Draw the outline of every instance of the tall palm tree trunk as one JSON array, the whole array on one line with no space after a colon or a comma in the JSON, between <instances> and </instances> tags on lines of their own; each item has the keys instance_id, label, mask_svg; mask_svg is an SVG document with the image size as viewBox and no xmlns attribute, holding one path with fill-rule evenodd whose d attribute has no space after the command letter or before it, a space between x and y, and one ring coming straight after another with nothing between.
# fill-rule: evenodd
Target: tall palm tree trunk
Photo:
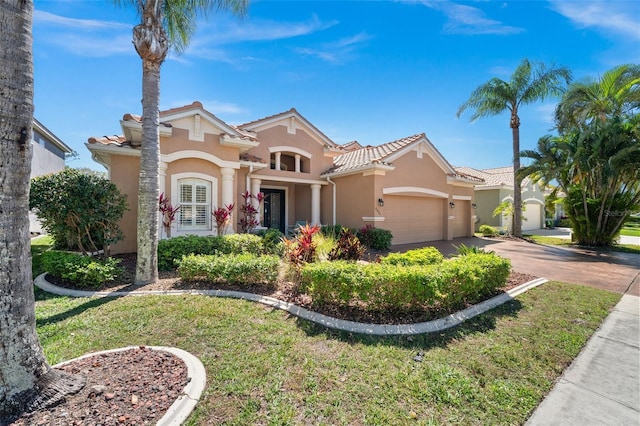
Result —
<instances>
[{"instance_id":1,"label":"tall palm tree trunk","mask_svg":"<svg viewBox=\"0 0 640 426\"><path fill-rule=\"evenodd\" d=\"M511 118L510 123L512 129L513 147L513 163L514 179L513 183L514 187L513 201L514 205L514 216L512 226L512 234L516 237L522 237L522 204L521 181L517 173L520 168L520 142L519 131L520 121L517 114L513 114Z\"/></svg>"},{"instance_id":2,"label":"tall palm tree trunk","mask_svg":"<svg viewBox=\"0 0 640 426\"><path fill-rule=\"evenodd\" d=\"M137 262L135 283L139 285L147 284L156 281L158 277L157 254L158 240L158 212L159 192L158 171L160 158L159 131L160 68L168 53L169 45L162 23L162 2L158 0L149 0L144 5L142 16L142 23L134 28L133 41L135 48L142 60L143 73L142 92L143 125L138 196L137 233Z\"/></svg>"},{"instance_id":3,"label":"tall palm tree trunk","mask_svg":"<svg viewBox=\"0 0 640 426\"><path fill-rule=\"evenodd\" d=\"M0 122L0 424L7 424L14 415L29 406L37 406L50 397L56 398L56 390L61 382L60 375L47 364L35 330L35 301L33 287L29 232L28 207L32 152L33 98L32 26L33 2L24 0L3 0L0 4L0 26L2 33L0 40ZM79 379L74 386L79 389L84 383Z\"/></svg>"}]
</instances>

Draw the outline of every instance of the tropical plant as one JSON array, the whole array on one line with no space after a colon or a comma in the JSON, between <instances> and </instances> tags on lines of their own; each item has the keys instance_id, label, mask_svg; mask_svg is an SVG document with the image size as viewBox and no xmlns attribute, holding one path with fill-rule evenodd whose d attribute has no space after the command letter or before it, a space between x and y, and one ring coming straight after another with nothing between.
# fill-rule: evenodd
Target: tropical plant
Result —
<instances>
[{"instance_id":1,"label":"tropical plant","mask_svg":"<svg viewBox=\"0 0 640 426\"><path fill-rule=\"evenodd\" d=\"M515 222L515 213L514 202L510 200L505 200L496 207L493 212L493 218L500 215L504 217L507 221L503 228L507 235L512 235L514 220ZM520 211L525 211L526 209L523 203ZM523 220L527 220L524 217Z\"/></svg>"},{"instance_id":2,"label":"tropical plant","mask_svg":"<svg viewBox=\"0 0 640 426\"><path fill-rule=\"evenodd\" d=\"M242 233L251 233L260 223L258 217L260 210L260 203L264 202L265 195L260 192L255 195L247 191L240 195L242 196L244 201L241 205L241 217L239 221L240 228Z\"/></svg>"},{"instance_id":3,"label":"tropical plant","mask_svg":"<svg viewBox=\"0 0 640 426\"><path fill-rule=\"evenodd\" d=\"M60 172L36 177L31 180L30 198L29 200L30 208L34 210L42 225L53 237L57 248L81 251L84 255L101 251L104 257L108 257L111 245L124 238L119 227L119 222L127 208L126 198L111 181L96 174L87 174L75 169L67 168Z\"/></svg>"},{"instance_id":4,"label":"tropical plant","mask_svg":"<svg viewBox=\"0 0 640 426\"><path fill-rule=\"evenodd\" d=\"M572 84L566 92L556 110L556 124L560 136L546 136L539 139L536 150L523 151L522 155L533 160L532 164L521 171L521 176L530 175L533 179L546 183L554 181L566 195L564 205L578 243L591 246L610 245L616 238L626 218L640 207L640 114L640 65L621 65L607 72L598 80L587 80Z\"/></svg>"},{"instance_id":5,"label":"tropical plant","mask_svg":"<svg viewBox=\"0 0 640 426\"><path fill-rule=\"evenodd\" d=\"M142 21L133 28L133 44L142 61L142 135L138 199L136 284L145 284L156 281L158 277L157 252L158 242L158 225L157 204L159 197L158 174L159 160L159 109L160 87L160 69L170 49L179 53L185 50L196 28L196 19L198 15L214 8L221 9L228 9L241 16L246 12L248 0L114 0L120 4L130 4L135 7Z\"/></svg>"},{"instance_id":6,"label":"tropical plant","mask_svg":"<svg viewBox=\"0 0 640 426\"><path fill-rule=\"evenodd\" d=\"M231 222L232 214L234 208L234 204L232 203L225 206L216 208L212 213L216 224L216 231L218 236L224 235L228 226Z\"/></svg>"},{"instance_id":7,"label":"tropical plant","mask_svg":"<svg viewBox=\"0 0 640 426\"><path fill-rule=\"evenodd\" d=\"M0 156L2 163L0 170L0 271L0 350L0 424L9 424L15 416L28 407L35 408L61 400L65 394L76 392L84 386L84 379L52 369L48 364L36 334L35 307L29 237L29 179L31 170L33 122L33 77L32 34L33 2L28 0L7 0L0 2L0 24L2 35L0 39L0 85L0 116L2 123L0 127Z\"/></svg>"},{"instance_id":8,"label":"tropical plant","mask_svg":"<svg viewBox=\"0 0 640 426\"><path fill-rule=\"evenodd\" d=\"M159 199L159 210L161 214L162 218L162 224L166 234L170 238L171 236L171 224L175 221L177 212L180 208L180 206L173 207L173 206L169 199L162 192Z\"/></svg>"},{"instance_id":9,"label":"tropical plant","mask_svg":"<svg viewBox=\"0 0 640 426\"><path fill-rule=\"evenodd\" d=\"M307 263L314 262L316 259L316 244L313 240L313 236L320 231L320 227L317 225L312 225L314 226L308 224L299 226L299 231L293 239L284 238L283 241L285 245L285 255L290 264L297 268L299 268Z\"/></svg>"},{"instance_id":10,"label":"tropical plant","mask_svg":"<svg viewBox=\"0 0 640 426\"><path fill-rule=\"evenodd\" d=\"M566 67L548 67L542 63L532 63L527 59L523 59L513 73L509 83L499 78L494 78L476 88L471 94L468 100L460 106L457 112L457 118L468 109L475 110L470 119L474 121L479 118L489 116L499 115L506 111L510 111L510 126L512 130L512 138L514 181L514 211L513 234L518 237L522 237L521 184L522 179L517 172L520 168L520 123L519 110L520 106L544 100L552 96L558 96L562 94L566 85L571 79L571 73Z\"/></svg>"},{"instance_id":11,"label":"tropical plant","mask_svg":"<svg viewBox=\"0 0 640 426\"><path fill-rule=\"evenodd\" d=\"M337 240L334 246L328 254L328 260L338 260L355 261L359 260L362 255L366 251L366 247L363 246L355 233L347 228L342 228L339 233Z\"/></svg>"}]
</instances>

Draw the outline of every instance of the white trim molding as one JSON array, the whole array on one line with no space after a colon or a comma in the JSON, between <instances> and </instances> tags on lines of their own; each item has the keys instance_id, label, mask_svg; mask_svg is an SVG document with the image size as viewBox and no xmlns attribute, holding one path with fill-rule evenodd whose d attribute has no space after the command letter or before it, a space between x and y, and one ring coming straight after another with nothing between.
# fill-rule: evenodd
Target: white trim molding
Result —
<instances>
[{"instance_id":1,"label":"white trim molding","mask_svg":"<svg viewBox=\"0 0 640 426\"><path fill-rule=\"evenodd\" d=\"M385 217L383 216L379 216L375 217L362 217L362 220L365 222L383 222L385 221Z\"/></svg>"},{"instance_id":2,"label":"white trim molding","mask_svg":"<svg viewBox=\"0 0 640 426\"><path fill-rule=\"evenodd\" d=\"M312 154L299 148L291 146L275 146L273 147L269 147L269 153L282 152L290 152L294 153L299 154L309 159L313 158L312 157Z\"/></svg>"},{"instance_id":3,"label":"white trim molding","mask_svg":"<svg viewBox=\"0 0 640 426\"><path fill-rule=\"evenodd\" d=\"M205 152L194 150L181 150L173 153L161 155L161 161L168 163L183 159L200 159L211 162L219 167L224 167L236 169L240 169L240 162L223 160L216 156Z\"/></svg>"},{"instance_id":4,"label":"white trim molding","mask_svg":"<svg viewBox=\"0 0 640 426\"><path fill-rule=\"evenodd\" d=\"M449 199L449 194L447 193L427 188L405 186L403 187L393 187L383 188L383 195L395 195L418 196L444 198Z\"/></svg>"},{"instance_id":5,"label":"white trim molding","mask_svg":"<svg viewBox=\"0 0 640 426\"><path fill-rule=\"evenodd\" d=\"M470 196L457 195L453 195L452 198L454 200L467 201L471 201L472 197Z\"/></svg>"}]
</instances>

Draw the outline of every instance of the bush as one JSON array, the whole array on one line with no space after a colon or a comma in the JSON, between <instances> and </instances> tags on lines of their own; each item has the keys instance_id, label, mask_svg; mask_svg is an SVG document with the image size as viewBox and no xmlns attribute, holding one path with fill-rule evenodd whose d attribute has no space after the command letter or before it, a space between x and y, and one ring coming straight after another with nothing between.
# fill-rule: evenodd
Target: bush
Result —
<instances>
[{"instance_id":1,"label":"bush","mask_svg":"<svg viewBox=\"0 0 640 426\"><path fill-rule=\"evenodd\" d=\"M84 288L97 288L108 282L113 281L117 278L124 272L123 268L118 266L120 260L112 258L100 259L68 252L56 251L47 251L41 254L41 260L43 269L53 276L74 283L77 287Z\"/></svg>"},{"instance_id":2,"label":"bush","mask_svg":"<svg viewBox=\"0 0 640 426\"><path fill-rule=\"evenodd\" d=\"M69 167L60 172L36 177L31 180L29 205L34 211L43 226L54 238L56 248L74 250L78 250L85 254L92 253L104 250L104 257L108 256L110 246L124 238L118 224L127 208L126 199L112 182L96 174L85 173Z\"/></svg>"},{"instance_id":3,"label":"bush","mask_svg":"<svg viewBox=\"0 0 640 426\"><path fill-rule=\"evenodd\" d=\"M307 263L314 262L317 260L317 244L314 240L314 235L318 233L321 228L317 225L311 226L308 224L299 227L299 231L296 235L294 239L290 239L284 238L285 250L285 254L286 258L292 266L298 268Z\"/></svg>"},{"instance_id":4,"label":"bush","mask_svg":"<svg viewBox=\"0 0 640 426\"><path fill-rule=\"evenodd\" d=\"M330 303L345 305L363 303L369 310L393 310L408 311L427 306L436 306L446 308L458 308L467 303L472 303L492 294L499 288L505 285L510 269L510 262L492 254L480 253L442 261L438 264L402 266L390 264L358 264L342 261L308 264L303 267L301 273L301 290L309 294L315 303L323 304Z\"/></svg>"},{"instance_id":5,"label":"bush","mask_svg":"<svg viewBox=\"0 0 640 426\"><path fill-rule=\"evenodd\" d=\"M336 240L338 239L343 228L341 225L337 224L335 225L325 225L321 226L320 231L321 234L325 236L330 237Z\"/></svg>"},{"instance_id":6,"label":"bush","mask_svg":"<svg viewBox=\"0 0 640 426\"><path fill-rule=\"evenodd\" d=\"M381 258L380 262L384 264L408 266L413 265L428 265L440 263L444 260L444 256L434 247L426 247L424 248L410 250L404 253L391 253L386 256Z\"/></svg>"},{"instance_id":7,"label":"bush","mask_svg":"<svg viewBox=\"0 0 640 426\"><path fill-rule=\"evenodd\" d=\"M498 235L498 234L497 230L493 227L489 225L484 224L479 227L479 231L483 236L488 237L494 237Z\"/></svg>"},{"instance_id":8,"label":"bush","mask_svg":"<svg viewBox=\"0 0 640 426\"><path fill-rule=\"evenodd\" d=\"M376 228L370 225L367 225L360 229L356 234L360 241L369 248L375 250L389 250L391 243L393 237L391 231L379 228Z\"/></svg>"},{"instance_id":9,"label":"bush","mask_svg":"<svg viewBox=\"0 0 640 426\"><path fill-rule=\"evenodd\" d=\"M333 261L337 260L358 261L366 249L360 242L355 234L347 228L342 228L334 247L330 251L327 259Z\"/></svg>"},{"instance_id":10,"label":"bush","mask_svg":"<svg viewBox=\"0 0 640 426\"><path fill-rule=\"evenodd\" d=\"M191 254L233 254L250 253L256 255L262 254L262 240L259 236L250 234L233 234L222 236L205 236L187 235L159 241L158 248L158 266L159 270L174 270L177 266L177 260L179 260L184 256Z\"/></svg>"},{"instance_id":11,"label":"bush","mask_svg":"<svg viewBox=\"0 0 640 426\"><path fill-rule=\"evenodd\" d=\"M179 262L178 271L182 280L187 281L202 279L213 282L246 283L276 285L279 271L279 258L274 255L258 255L247 253L241 254L215 255L189 255L182 258Z\"/></svg>"},{"instance_id":12,"label":"bush","mask_svg":"<svg viewBox=\"0 0 640 426\"><path fill-rule=\"evenodd\" d=\"M487 253L495 253L492 251L488 251L483 248L478 247L473 245L469 246L464 245L466 244L461 243L459 246L452 245L456 248L457 251L457 255L461 256L465 256L470 254Z\"/></svg>"},{"instance_id":13,"label":"bush","mask_svg":"<svg viewBox=\"0 0 640 426\"><path fill-rule=\"evenodd\" d=\"M273 228L270 228L266 230L260 230L255 234L262 238L262 248L264 253L269 254L274 254L280 256L282 256L284 252L284 244L283 242L284 234L277 229Z\"/></svg>"}]
</instances>

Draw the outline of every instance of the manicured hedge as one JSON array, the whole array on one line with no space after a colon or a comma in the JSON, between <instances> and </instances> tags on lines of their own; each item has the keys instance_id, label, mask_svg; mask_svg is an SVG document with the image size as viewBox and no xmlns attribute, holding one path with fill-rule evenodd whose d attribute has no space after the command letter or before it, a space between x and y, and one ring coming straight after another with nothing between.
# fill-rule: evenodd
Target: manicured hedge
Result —
<instances>
[{"instance_id":1,"label":"manicured hedge","mask_svg":"<svg viewBox=\"0 0 640 426\"><path fill-rule=\"evenodd\" d=\"M510 262L493 254L479 253L446 260L434 265L421 265L403 266L388 264L357 264L340 261L308 264L303 267L301 277L301 290L311 296L316 304L333 303L346 306L351 303L364 303L370 310L383 310L387 309L408 310L423 306L458 307L467 302L474 302L493 293L499 288L505 285L510 269Z\"/></svg>"},{"instance_id":2,"label":"manicured hedge","mask_svg":"<svg viewBox=\"0 0 640 426\"><path fill-rule=\"evenodd\" d=\"M41 260L43 269L53 276L74 283L77 287L84 288L96 288L108 282L115 280L119 275L123 273L123 268L117 265L121 260L112 258L100 259L73 253L58 251L46 251L41 256Z\"/></svg>"},{"instance_id":3,"label":"manicured hedge","mask_svg":"<svg viewBox=\"0 0 640 426\"><path fill-rule=\"evenodd\" d=\"M182 258L179 262L178 271L182 280L187 281L202 279L213 282L244 283L276 285L278 277L280 260L278 256L272 255L257 255L249 253L241 254L219 255L189 255Z\"/></svg>"},{"instance_id":4,"label":"manicured hedge","mask_svg":"<svg viewBox=\"0 0 640 426\"><path fill-rule=\"evenodd\" d=\"M440 263L444 260L444 256L434 247L426 247L424 248L416 249L401 253L391 253L381 259L381 263L385 264L406 266L415 265L428 265Z\"/></svg>"},{"instance_id":5,"label":"manicured hedge","mask_svg":"<svg viewBox=\"0 0 640 426\"><path fill-rule=\"evenodd\" d=\"M177 261L184 256L191 254L229 254L250 253L258 255L262 253L262 240L260 236L249 234L232 234L223 236L197 236L193 235L183 236L173 238L159 241L158 248L158 266L159 270L174 270L177 266Z\"/></svg>"}]
</instances>

